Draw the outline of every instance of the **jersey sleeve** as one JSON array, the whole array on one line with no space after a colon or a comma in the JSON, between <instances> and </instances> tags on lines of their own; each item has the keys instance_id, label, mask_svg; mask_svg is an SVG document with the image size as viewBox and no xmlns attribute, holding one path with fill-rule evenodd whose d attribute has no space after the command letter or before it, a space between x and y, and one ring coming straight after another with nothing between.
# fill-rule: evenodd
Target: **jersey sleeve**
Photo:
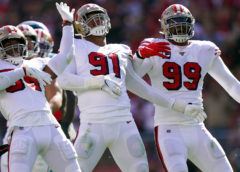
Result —
<instances>
[{"instance_id":1,"label":"jersey sleeve","mask_svg":"<svg viewBox=\"0 0 240 172\"><path fill-rule=\"evenodd\" d=\"M8 70L0 70L0 91L3 90L4 90L10 86L14 85L15 82L20 79L25 75L23 68L16 68L18 69L14 69L10 71Z\"/></svg>"},{"instance_id":2,"label":"jersey sleeve","mask_svg":"<svg viewBox=\"0 0 240 172\"><path fill-rule=\"evenodd\" d=\"M74 39L73 34L74 36L74 31L72 26L64 26L63 29L63 33L60 45L60 52L56 55L50 60L49 61L47 65L57 76L61 74L70 62L74 56L75 52L74 43Z\"/></svg>"},{"instance_id":3,"label":"jersey sleeve","mask_svg":"<svg viewBox=\"0 0 240 172\"><path fill-rule=\"evenodd\" d=\"M120 53L124 55L122 56L125 57L132 59L133 55L132 57L132 51L130 47L124 44L118 44L120 45L119 48L118 47Z\"/></svg>"},{"instance_id":4,"label":"jersey sleeve","mask_svg":"<svg viewBox=\"0 0 240 172\"><path fill-rule=\"evenodd\" d=\"M132 64L130 60L128 60L127 72L126 77L126 86L128 90L141 97L155 104L165 107L171 108L173 104L175 101L175 99L171 98L165 94L161 92L155 88L150 86L142 79L135 73L132 67Z\"/></svg>"},{"instance_id":5,"label":"jersey sleeve","mask_svg":"<svg viewBox=\"0 0 240 172\"><path fill-rule=\"evenodd\" d=\"M239 95L240 89L240 83L233 75L228 68L224 63L220 56L217 56L214 60L209 70L209 74L227 91L229 95L239 103L240 103L240 93Z\"/></svg>"},{"instance_id":6,"label":"jersey sleeve","mask_svg":"<svg viewBox=\"0 0 240 172\"><path fill-rule=\"evenodd\" d=\"M75 60L74 58L65 70L57 79L57 81L59 85L62 89L73 91L84 91L90 89L94 89L101 88L104 84L104 75L85 77L81 76L76 73L76 65Z\"/></svg>"},{"instance_id":7,"label":"jersey sleeve","mask_svg":"<svg viewBox=\"0 0 240 172\"><path fill-rule=\"evenodd\" d=\"M133 56L133 67L136 73L141 77L142 77L148 73L152 68L153 64L152 66L151 58L144 58L146 59L141 58L137 52L138 52L137 50ZM138 48L141 48L139 47L144 46L152 42L154 42L159 41L154 38L147 38L142 41L141 42Z\"/></svg>"}]
</instances>

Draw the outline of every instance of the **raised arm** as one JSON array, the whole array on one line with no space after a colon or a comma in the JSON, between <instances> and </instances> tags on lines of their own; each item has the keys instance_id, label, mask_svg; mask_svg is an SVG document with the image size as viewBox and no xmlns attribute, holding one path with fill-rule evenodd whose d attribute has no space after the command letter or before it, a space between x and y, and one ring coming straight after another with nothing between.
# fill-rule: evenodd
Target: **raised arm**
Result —
<instances>
[{"instance_id":1,"label":"raised arm","mask_svg":"<svg viewBox=\"0 0 240 172\"><path fill-rule=\"evenodd\" d=\"M60 4L56 3L56 5L57 9L61 16L63 20L63 33L60 45L60 52L50 60L44 69L44 71L50 74L52 78L53 79L54 79L63 72L66 67L70 62L72 58L74 55L74 46L73 48L74 42L74 36L73 38L74 32L72 24L73 20L73 16L75 9L70 10L69 6L67 6L67 4L61 2Z\"/></svg>"}]
</instances>

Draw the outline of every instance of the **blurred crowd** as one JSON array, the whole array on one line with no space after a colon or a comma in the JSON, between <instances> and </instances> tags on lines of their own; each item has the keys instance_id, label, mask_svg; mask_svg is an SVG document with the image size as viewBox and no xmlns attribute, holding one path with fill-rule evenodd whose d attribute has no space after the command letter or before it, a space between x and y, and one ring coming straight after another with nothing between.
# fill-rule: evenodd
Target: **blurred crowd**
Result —
<instances>
[{"instance_id":1,"label":"blurred crowd","mask_svg":"<svg viewBox=\"0 0 240 172\"><path fill-rule=\"evenodd\" d=\"M132 49L134 54L139 44L144 38L151 37L160 37L159 31L160 27L159 19L163 10L170 5L176 3L185 5L192 13L196 20L194 39L207 40L213 41L222 51L222 58L235 76L240 80L240 0L141 0L80 0L65 0L65 2L77 10L82 5L86 3L96 3L106 8L111 20L112 28L107 36L108 42L121 43L129 45ZM208 117L205 123L210 132L217 138L223 147L235 171L240 172L240 105L228 96L227 94L215 81L208 77L205 81L204 94L203 92L204 106ZM54 51L57 52L61 36L61 19L55 7L56 0L0 0L0 27L7 24L16 25L26 20L34 20L42 22L49 28L55 42ZM160 161L157 156L154 146L153 127L153 118L154 108L152 104L130 93L132 108L131 109L146 146L150 168L150 172L158 172L162 171ZM5 129L5 121L1 115L0 126L0 138L4 135ZM100 172L103 168L103 164L111 166L111 163L103 161L100 162L102 166L97 167L96 172ZM196 172L199 171L190 165L190 172ZM76 114L75 120L78 121L79 110ZM108 171L104 166L104 171ZM111 168L110 172L115 172ZM111 156L107 153L107 157ZM149 78L145 77L146 81Z\"/></svg>"}]
</instances>

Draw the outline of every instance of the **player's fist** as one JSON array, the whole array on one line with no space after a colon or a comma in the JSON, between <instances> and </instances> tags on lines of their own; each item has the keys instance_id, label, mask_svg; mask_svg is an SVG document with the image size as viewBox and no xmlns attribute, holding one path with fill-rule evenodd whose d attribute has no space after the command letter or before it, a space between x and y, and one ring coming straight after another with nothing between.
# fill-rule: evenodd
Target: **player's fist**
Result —
<instances>
[{"instance_id":1,"label":"player's fist","mask_svg":"<svg viewBox=\"0 0 240 172\"><path fill-rule=\"evenodd\" d=\"M206 118L207 116L203 109L203 107L201 105L197 104L188 103L180 99L176 99L174 103L173 104L172 109L174 110L182 113L189 116L190 117L195 121L198 123L203 122Z\"/></svg>"},{"instance_id":2,"label":"player's fist","mask_svg":"<svg viewBox=\"0 0 240 172\"><path fill-rule=\"evenodd\" d=\"M61 2L60 4L56 3L56 7L64 22L65 21L73 22L73 17L75 10L76 9L72 9L70 12L70 7L65 3Z\"/></svg>"},{"instance_id":3,"label":"player's fist","mask_svg":"<svg viewBox=\"0 0 240 172\"><path fill-rule=\"evenodd\" d=\"M115 77L115 74L111 74L109 75L105 75L104 78L104 83L105 83L103 87L102 86L102 90L103 90L112 96L116 98L121 95L121 85L119 84L115 81L114 80L113 78Z\"/></svg>"},{"instance_id":4,"label":"player's fist","mask_svg":"<svg viewBox=\"0 0 240 172\"><path fill-rule=\"evenodd\" d=\"M138 51L137 49L137 54L140 58L145 59L143 58L148 58L152 56L159 56L163 58L167 58L169 57L171 48L168 46L171 45L167 42L153 42L143 41L139 47Z\"/></svg>"},{"instance_id":5,"label":"player's fist","mask_svg":"<svg viewBox=\"0 0 240 172\"><path fill-rule=\"evenodd\" d=\"M198 123L200 123L204 121L207 117L207 116L203 109L201 105L195 104L188 104L185 109L184 114L185 114L193 118L193 120L197 122Z\"/></svg>"},{"instance_id":6,"label":"player's fist","mask_svg":"<svg viewBox=\"0 0 240 172\"><path fill-rule=\"evenodd\" d=\"M25 64L23 68L25 75L31 77L36 78L39 82L41 84L44 86L51 83L52 79L51 80L51 75L50 75L47 73L43 71L36 68L31 67Z\"/></svg>"}]
</instances>

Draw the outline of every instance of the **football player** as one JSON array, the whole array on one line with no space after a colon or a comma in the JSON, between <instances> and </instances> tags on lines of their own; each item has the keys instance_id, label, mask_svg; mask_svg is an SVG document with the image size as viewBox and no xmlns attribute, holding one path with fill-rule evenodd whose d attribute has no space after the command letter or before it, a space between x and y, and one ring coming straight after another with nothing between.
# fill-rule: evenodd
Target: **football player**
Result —
<instances>
[{"instance_id":1,"label":"football player","mask_svg":"<svg viewBox=\"0 0 240 172\"><path fill-rule=\"evenodd\" d=\"M1 92L0 107L1 111L6 119L8 120L9 126L10 145L8 158L9 160L9 171L23 171L30 172L37 155L40 154L45 158L51 168L55 171L73 171L80 172L80 169L76 159L76 153L71 143L66 137L63 132L59 127L59 124L51 113L50 107L45 97L44 86L48 84L60 74L61 74L71 59L73 51L73 30L72 23L74 10L70 11L70 8L65 4L61 3L59 6L58 2L56 5L58 10L64 21L63 26L63 34L61 44L61 52L51 59L47 64L43 64L38 58L26 61L22 59L26 56L26 38L18 28L10 25L0 28L0 43L1 47L0 62L1 77L0 88Z\"/></svg>"},{"instance_id":2,"label":"football player","mask_svg":"<svg viewBox=\"0 0 240 172\"><path fill-rule=\"evenodd\" d=\"M215 44L209 41L190 40L194 35L194 26L195 20L190 11L184 6L180 4L173 4L164 10L160 18L161 27L164 39L156 38L150 38L143 40L134 56L134 68L141 77L148 73L151 80L152 86L172 97L194 103L203 106L202 101L202 96L203 80L207 73L211 75L235 100L240 102L240 84L237 79L233 76L220 57L221 52ZM187 159L193 162L201 171L208 172L232 172L233 170L222 148L216 139L209 133L204 124L204 118L199 119L194 116L190 116L155 104L155 115L154 119L155 133L155 141L159 156L166 171L171 172L188 172Z\"/></svg>"},{"instance_id":3,"label":"football player","mask_svg":"<svg viewBox=\"0 0 240 172\"><path fill-rule=\"evenodd\" d=\"M76 30L84 39L75 39L75 45L76 55L70 64L66 69L62 75L58 78L59 84L62 88L76 91L78 96L78 104L80 111L80 127L74 145L78 155L78 161L83 172L91 172L98 162L105 150L108 148L117 164L123 172L148 172L149 170L145 149L142 140L130 111L130 100L127 94L127 89L146 99L163 106L183 112L189 111L203 115L200 106L188 105L183 101L167 97L159 91L147 85L133 70L131 64L132 52L128 46L121 44L107 44L106 37L111 27L110 20L105 9L96 4L84 4L77 12L75 18L75 26Z\"/></svg>"},{"instance_id":4,"label":"football player","mask_svg":"<svg viewBox=\"0 0 240 172\"><path fill-rule=\"evenodd\" d=\"M27 43L28 57L24 58L27 59L31 59L37 57L40 50L39 45L39 43L36 31L30 26L25 24L20 24L16 26L22 31L22 32L26 38L27 39Z\"/></svg>"},{"instance_id":5,"label":"football player","mask_svg":"<svg viewBox=\"0 0 240 172\"><path fill-rule=\"evenodd\" d=\"M72 121L74 115L76 104L76 97L73 93L73 92L60 89L56 81L57 80L53 80L51 84L46 86L45 89L46 96L51 108L54 115L60 124L67 138L73 141L76 135L76 133L73 126ZM49 31L46 26L42 23L37 21L31 21L25 21L20 24L28 25L35 29L37 33L38 40L40 48L39 56L45 59L47 61L46 62L56 55L55 53L52 53L54 43L51 35ZM33 172L46 172L47 170L47 164L44 165L44 162L39 156L33 168Z\"/></svg>"},{"instance_id":6,"label":"football player","mask_svg":"<svg viewBox=\"0 0 240 172\"><path fill-rule=\"evenodd\" d=\"M47 64L47 62L51 59L47 56L52 52L54 43L51 35L48 29L45 28L47 28L43 23L35 21L26 21L24 22L23 22L17 26L23 33L28 40L28 52L31 51L28 54L28 58L24 58L27 59L31 59L36 57L40 57L44 59L38 59L44 62L43 63ZM51 84L45 86L45 95L49 104L53 114L57 120L59 120L57 111L59 110L62 104L62 89L60 89L56 81L56 79L54 79L51 83ZM32 170L32 172L47 172L48 166L44 159L39 155L37 158ZM32 53L31 52L32 49L29 49L34 46L29 45L29 43L35 45L35 49L39 50ZM4 159L6 155L2 155L4 156L0 157L4 160ZM31 27L34 25L35 29ZM3 165L4 161L0 164ZM5 167L1 167L2 169Z\"/></svg>"}]
</instances>

